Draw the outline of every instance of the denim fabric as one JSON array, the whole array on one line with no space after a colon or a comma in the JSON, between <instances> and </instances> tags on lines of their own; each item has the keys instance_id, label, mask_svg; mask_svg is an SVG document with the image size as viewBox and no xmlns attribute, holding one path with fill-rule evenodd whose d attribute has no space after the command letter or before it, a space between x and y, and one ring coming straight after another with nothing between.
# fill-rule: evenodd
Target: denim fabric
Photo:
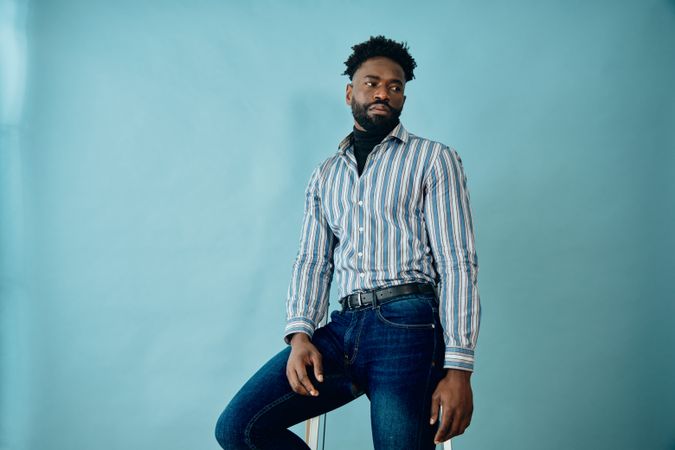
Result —
<instances>
[{"instance_id":1,"label":"denim fabric","mask_svg":"<svg viewBox=\"0 0 675 450\"><path fill-rule=\"evenodd\" d=\"M444 344L436 297L433 293L402 295L384 304L353 310L333 311L329 323L317 329L311 340L323 356L324 381L320 383L315 379L312 368L308 368L309 377L319 392L319 397L303 396L292 391L286 376L286 366L291 348L287 347L274 356L251 377L234 397L219 417L215 432L218 441L223 449L307 449L305 442L287 428L310 418L335 409L364 394L370 399L373 442L375 450L395 450L434 449L433 437L439 424L429 425L431 396L438 382L444 375ZM340 433L348 431L328 427L327 433Z\"/></svg>"}]
</instances>

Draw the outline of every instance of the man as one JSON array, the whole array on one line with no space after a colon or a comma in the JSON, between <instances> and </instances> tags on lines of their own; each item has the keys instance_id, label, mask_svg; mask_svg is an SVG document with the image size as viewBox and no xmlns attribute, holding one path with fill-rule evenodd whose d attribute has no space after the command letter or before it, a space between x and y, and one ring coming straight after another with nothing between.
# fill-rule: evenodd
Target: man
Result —
<instances>
[{"instance_id":1,"label":"man","mask_svg":"<svg viewBox=\"0 0 675 450\"><path fill-rule=\"evenodd\" d=\"M374 449L431 449L436 444L463 433L472 417L473 403L470 382L481 313L477 281L478 269L468 191L461 161L456 151L442 144L410 134L398 120L405 101L405 84L412 79L416 64L404 44L379 36L352 47L354 52L345 63L350 81L346 88L346 100L354 116L354 130L339 144L338 151L315 168L307 185L301 239L288 291L285 342L291 344L266 363L241 389L220 416L216 429L217 440L224 449L307 449L306 443L286 428L343 405L365 393L370 401ZM328 310L328 298L334 272L337 280L341 309L332 312L329 324L316 328Z\"/></svg>"}]
</instances>

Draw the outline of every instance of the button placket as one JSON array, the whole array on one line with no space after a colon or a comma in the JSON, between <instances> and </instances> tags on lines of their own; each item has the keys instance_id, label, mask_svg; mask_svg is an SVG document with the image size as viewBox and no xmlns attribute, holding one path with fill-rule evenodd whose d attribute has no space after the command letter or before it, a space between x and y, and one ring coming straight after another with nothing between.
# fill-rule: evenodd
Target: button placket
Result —
<instances>
[{"instance_id":1,"label":"button placket","mask_svg":"<svg viewBox=\"0 0 675 450\"><path fill-rule=\"evenodd\" d=\"M363 262L363 252L364 240L363 236L364 230L363 222L364 220L363 201L362 197L363 187L362 178L359 178L357 184L357 201L356 210L358 221L357 246L356 244L358 258L355 264L362 284L365 277ZM365 167L364 172L365 174Z\"/></svg>"}]
</instances>

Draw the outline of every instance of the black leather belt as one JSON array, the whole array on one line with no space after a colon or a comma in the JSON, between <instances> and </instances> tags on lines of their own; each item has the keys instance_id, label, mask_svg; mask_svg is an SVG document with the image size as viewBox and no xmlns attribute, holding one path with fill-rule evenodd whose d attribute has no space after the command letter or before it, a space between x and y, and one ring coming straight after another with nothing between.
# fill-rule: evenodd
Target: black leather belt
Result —
<instances>
[{"instance_id":1,"label":"black leather belt","mask_svg":"<svg viewBox=\"0 0 675 450\"><path fill-rule=\"evenodd\" d=\"M367 306L380 304L402 295L421 293L436 293L432 284L415 282L378 289L370 291L355 292L340 299L339 301L343 309L355 309Z\"/></svg>"}]
</instances>

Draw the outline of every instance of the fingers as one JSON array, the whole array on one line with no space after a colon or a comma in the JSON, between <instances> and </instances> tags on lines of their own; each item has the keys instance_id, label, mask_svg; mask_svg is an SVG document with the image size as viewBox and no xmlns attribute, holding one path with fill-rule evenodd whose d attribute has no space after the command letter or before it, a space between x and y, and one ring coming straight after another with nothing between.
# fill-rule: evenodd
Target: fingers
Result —
<instances>
[{"instance_id":1,"label":"fingers","mask_svg":"<svg viewBox=\"0 0 675 450\"><path fill-rule=\"evenodd\" d=\"M315 351L306 353L305 356L291 356L287 365L286 374L290 385L293 391L299 394L304 395L318 396L319 393L312 383L307 371L307 366L310 365L314 367L314 373L316 378L319 382L323 381L323 373L321 354Z\"/></svg>"},{"instance_id":2,"label":"fingers","mask_svg":"<svg viewBox=\"0 0 675 450\"><path fill-rule=\"evenodd\" d=\"M304 395L308 395L317 396L318 392L314 387L309 378L307 374L306 367L302 366L297 372L299 384L306 390Z\"/></svg>"},{"instance_id":3,"label":"fingers","mask_svg":"<svg viewBox=\"0 0 675 450\"><path fill-rule=\"evenodd\" d=\"M440 396L439 396L435 394L432 398L431 404L430 421L430 425L431 425L435 424L438 419L439 414L440 410L441 402Z\"/></svg>"},{"instance_id":4,"label":"fingers","mask_svg":"<svg viewBox=\"0 0 675 450\"><path fill-rule=\"evenodd\" d=\"M312 364L314 368L314 373L315 377L319 382L323 382L323 375L322 358L319 352L311 354L311 358Z\"/></svg>"},{"instance_id":5,"label":"fingers","mask_svg":"<svg viewBox=\"0 0 675 450\"><path fill-rule=\"evenodd\" d=\"M290 385L293 391L299 394L316 396L318 393L310 381L305 368L303 365L297 367L293 366L289 366L287 369L287 377Z\"/></svg>"},{"instance_id":6,"label":"fingers","mask_svg":"<svg viewBox=\"0 0 675 450\"><path fill-rule=\"evenodd\" d=\"M450 429L450 431L447 438L451 438L461 434L460 430L461 422L462 422L461 417L455 415L452 419L452 423Z\"/></svg>"},{"instance_id":7,"label":"fingers","mask_svg":"<svg viewBox=\"0 0 675 450\"><path fill-rule=\"evenodd\" d=\"M472 403L468 403L470 404L464 406L464 408L460 410L458 409L453 419L453 426L449 438L463 434L470 424L473 411Z\"/></svg>"},{"instance_id":8,"label":"fingers","mask_svg":"<svg viewBox=\"0 0 675 450\"><path fill-rule=\"evenodd\" d=\"M451 437L449 433L452 425L452 420L451 411L444 411L444 409L441 409L441 420L440 425L434 438L434 443L438 444L447 440Z\"/></svg>"},{"instance_id":9,"label":"fingers","mask_svg":"<svg viewBox=\"0 0 675 450\"><path fill-rule=\"evenodd\" d=\"M449 409L447 413L441 405L441 422L434 439L434 443L438 444L459 435L463 434L470 424L471 418L471 411L468 415L459 410ZM432 422L434 418L432 412Z\"/></svg>"},{"instance_id":10,"label":"fingers","mask_svg":"<svg viewBox=\"0 0 675 450\"><path fill-rule=\"evenodd\" d=\"M463 434L470 424L473 411L471 408L463 417L457 435Z\"/></svg>"},{"instance_id":11,"label":"fingers","mask_svg":"<svg viewBox=\"0 0 675 450\"><path fill-rule=\"evenodd\" d=\"M294 367L287 366L287 370L286 372L287 378L292 389L295 392L302 395L309 395L309 394L304 387L299 381L297 372Z\"/></svg>"},{"instance_id":12,"label":"fingers","mask_svg":"<svg viewBox=\"0 0 675 450\"><path fill-rule=\"evenodd\" d=\"M463 434L470 424L470 419L466 419L466 417L462 422L461 424L458 432L457 435L459 435Z\"/></svg>"}]
</instances>

